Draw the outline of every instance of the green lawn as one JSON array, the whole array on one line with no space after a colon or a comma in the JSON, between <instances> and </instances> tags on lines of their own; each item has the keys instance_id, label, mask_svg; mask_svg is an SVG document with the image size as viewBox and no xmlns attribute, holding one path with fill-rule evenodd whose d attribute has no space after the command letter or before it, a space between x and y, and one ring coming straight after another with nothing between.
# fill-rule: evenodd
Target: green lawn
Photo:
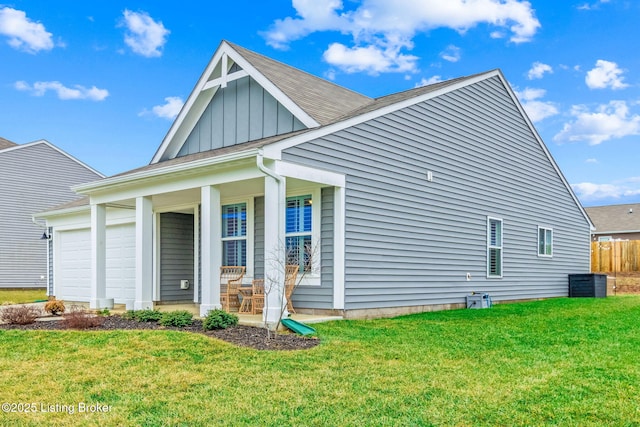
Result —
<instances>
[{"instance_id":1,"label":"green lawn","mask_svg":"<svg viewBox=\"0 0 640 427\"><path fill-rule=\"evenodd\" d=\"M20 288L16 289L0 289L0 305L10 303L30 303L39 300L47 299L46 293L46 289L27 289Z\"/></svg>"},{"instance_id":2,"label":"green lawn","mask_svg":"<svg viewBox=\"0 0 640 427\"><path fill-rule=\"evenodd\" d=\"M312 350L293 352L265 352L243 349L201 335L169 331L65 332L0 331L0 402L35 403L36 413L0 413L0 425L102 425L189 426L236 425L354 426L441 425L567 425L571 426L640 425L640 297L615 297L604 299L561 299L495 306L486 310L457 310L370 321L342 321L316 325L322 344ZM107 413L78 413L79 403L110 405ZM55 404L68 405L76 412L40 412Z\"/></svg>"}]
</instances>

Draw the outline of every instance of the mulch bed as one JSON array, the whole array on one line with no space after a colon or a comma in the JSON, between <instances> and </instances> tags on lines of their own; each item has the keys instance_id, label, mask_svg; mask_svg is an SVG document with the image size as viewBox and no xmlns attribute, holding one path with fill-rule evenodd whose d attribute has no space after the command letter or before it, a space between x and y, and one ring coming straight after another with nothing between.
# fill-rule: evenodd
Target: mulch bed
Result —
<instances>
[{"instance_id":1,"label":"mulch bed","mask_svg":"<svg viewBox=\"0 0 640 427\"><path fill-rule=\"evenodd\" d=\"M220 330L204 331L201 320L195 319L192 326L181 328L167 327L160 325L156 322L141 322L125 319L117 315L105 316L102 325L86 329L90 331L103 330L175 330L202 334L228 342L239 346L248 347L259 350L300 350L312 348L319 344L319 340L314 337L305 337L294 334L283 332L268 337L266 329L239 325ZM38 321L34 323L25 325L18 325L0 324L0 329L39 330L62 330L66 329L61 319L57 320Z\"/></svg>"}]
</instances>

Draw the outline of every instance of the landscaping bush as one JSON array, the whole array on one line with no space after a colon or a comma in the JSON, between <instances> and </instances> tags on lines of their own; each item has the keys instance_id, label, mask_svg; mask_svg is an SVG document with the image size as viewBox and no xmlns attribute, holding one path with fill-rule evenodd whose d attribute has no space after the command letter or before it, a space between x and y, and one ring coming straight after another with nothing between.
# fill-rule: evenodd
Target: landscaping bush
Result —
<instances>
[{"instance_id":1,"label":"landscaping bush","mask_svg":"<svg viewBox=\"0 0 640 427\"><path fill-rule=\"evenodd\" d=\"M238 324L238 316L234 314L228 313L226 311L219 309L208 311L207 316L203 322L203 326L204 330L208 330L225 329L231 326L234 326Z\"/></svg>"},{"instance_id":2,"label":"landscaping bush","mask_svg":"<svg viewBox=\"0 0 640 427\"><path fill-rule=\"evenodd\" d=\"M37 318L40 314L40 311L37 307L28 305L21 305L17 306L11 306L3 308L0 312L0 319L6 323L18 325L24 325L34 323Z\"/></svg>"},{"instance_id":3,"label":"landscaping bush","mask_svg":"<svg viewBox=\"0 0 640 427\"><path fill-rule=\"evenodd\" d=\"M183 327L192 325L193 321L193 315L189 312L185 310L179 310L175 311L163 313L159 323L164 326Z\"/></svg>"},{"instance_id":4,"label":"landscaping bush","mask_svg":"<svg viewBox=\"0 0 640 427\"><path fill-rule=\"evenodd\" d=\"M59 315L65 312L65 306L63 301L53 299L55 300L49 300L49 301L45 303L44 308L45 311L53 315Z\"/></svg>"},{"instance_id":5,"label":"landscaping bush","mask_svg":"<svg viewBox=\"0 0 640 427\"><path fill-rule=\"evenodd\" d=\"M105 309L97 310L96 313L97 315L102 316L109 316L110 314L110 310L107 308L103 308Z\"/></svg>"},{"instance_id":6,"label":"landscaping bush","mask_svg":"<svg viewBox=\"0 0 640 427\"><path fill-rule=\"evenodd\" d=\"M152 309L141 310L133 311L133 318L139 322L155 322L159 321L162 317L162 313L160 311Z\"/></svg>"},{"instance_id":7,"label":"landscaping bush","mask_svg":"<svg viewBox=\"0 0 640 427\"><path fill-rule=\"evenodd\" d=\"M70 329L86 329L99 326L104 322L104 318L100 316L97 316L89 312L78 306L72 306L69 312L64 316L63 323L64 327Z\"/></svg>"}]
</instances>

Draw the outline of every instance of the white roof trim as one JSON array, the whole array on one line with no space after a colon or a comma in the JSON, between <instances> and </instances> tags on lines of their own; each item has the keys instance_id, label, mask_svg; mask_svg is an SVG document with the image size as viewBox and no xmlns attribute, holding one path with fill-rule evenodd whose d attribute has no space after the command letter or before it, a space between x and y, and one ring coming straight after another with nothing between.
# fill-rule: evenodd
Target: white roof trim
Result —
<instances>
[{"instance_id":1,"label":"white roof trim","mask_svg":"<svg viewBox=\"0 0 640 427\"><path fill-rule=\"evenodd\" d=\"M83 167L98 175L103 178L106 176L86 164L52 144L44 139L39 140L24 144L19 144L15 146L0 150L0 154L12 151L35 146L43 144L58 152Z\"/></svg>"},{"instance_id":2,"label":"white roof trim","mask_svg":"<svg viewBox=\"0 0 640 427\"><path fill-rule=\"evenodd\" d=\"M152 159L151 164L158 163L167 153L171 159L177 154L196 124L217 90L216 80L222 85L231 80L227 77L226 70L223 70L221 78L213 81L209 80L218 63L226 64L226 57L230 58L241 67L244 72L255 80L290 112L308 128L319 127L318 123L257 70L224 40L214 54L179 113ZM245 73L240 73L237 77L245 77Z\"/></svg>"},{"instance_id":3,"label":"white roof trim","mask_svg":"<svg viewBox=\"0 0 640 427\"><path fill-rule=\"evenodd\" d=\"M78 185L71 188L74 192L85 195L89 195L94 192L112 187L130 183L145 179L153 178L174 173L187 172L191 172L196 173L197 169L236 160L244 159L256 156L258 153L258 149L249 149L244 151L229 153L229 154L190 161L173 165L135 172L126 175L116 176L93 182Z\"/></svg>"}]
</instances>

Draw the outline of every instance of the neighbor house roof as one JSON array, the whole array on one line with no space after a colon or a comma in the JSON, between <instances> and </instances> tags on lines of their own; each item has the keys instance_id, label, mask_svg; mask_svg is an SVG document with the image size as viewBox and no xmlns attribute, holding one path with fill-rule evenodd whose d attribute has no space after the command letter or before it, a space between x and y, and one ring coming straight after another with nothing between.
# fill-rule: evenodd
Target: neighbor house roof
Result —
<instances>
[{"instance_id":1,"label":"neighbor house roof","mask_svg":"<svg viewBox=\"0 0 640 427\"><path fill-rule=\"evenodd\" d=\"M640 232L640 203L634 204L626 204L591 207L585 209L596 229L594 234L630 232Z\"/></svg>"},{"instance_id":2,"label":"neighbor house roof","mask_svg":"<svg viewBox=\"0 0 640 427\"><path fill-rule=\"evenodd\" d=\"M4 138L0 137L0 150L17 146L17 144Z\"/></svg>"}]
</instances>

